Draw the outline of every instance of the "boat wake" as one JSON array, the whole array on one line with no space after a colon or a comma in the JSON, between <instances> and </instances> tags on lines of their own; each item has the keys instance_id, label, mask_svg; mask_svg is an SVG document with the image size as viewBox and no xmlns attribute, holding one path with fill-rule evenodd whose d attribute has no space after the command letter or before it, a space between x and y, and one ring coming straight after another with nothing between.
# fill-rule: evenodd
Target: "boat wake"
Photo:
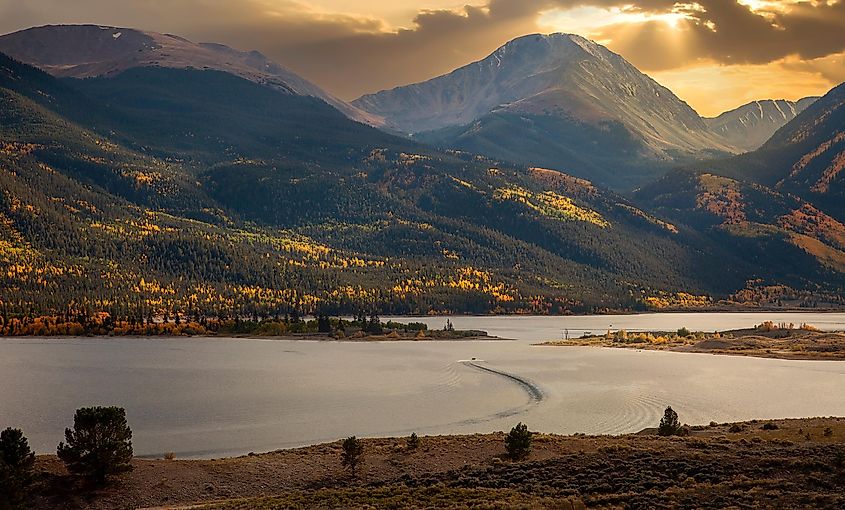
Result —
<instances>
[{"instance_id":1,"label":"boat wake","mask_svg":"<svg viewBox=\"0 0 845 510\"><path fill-rule=\"evenodd\" d=\"M524 389L529 396L532 404L538 404L545 399L545 395L541 389L535 384L529 380L520 376L512 374L486 366L480 365L478 361L469 361L465 360L460 362L466 366L468 366L486 372L491 373L510 380L516 383Z\"/></svg>"},{"instance_id":2,"label":"boat wake","mask_svg":"<svg viewBox=\"0 0 845 510\"><path fill-rule=\"evenodd\" d=\"M419 433L429 431L434 434L442 434L444 429L449 433L459 433L455 431L448 431L456 427L476 426L485 423L523 414L540 404L547 397L539 386L526 378L483 365L487 361L476 358L456 361L448 364L447 372L447 379L445 384L441 385L442 391L449 393L454 391L463 384L460 371L455 369L461 365L466 367L497 376L516 384L523 389L528 398L522 405L509 408L490 414L484 414L474 417L430 425L425 427L412 429L400 429L381 433L386 436L400 436L415 432Z\"/></svg>"},{"instance_id":3,"label":"boat wake","mask_svg":"<svg viewBox=\"0 0 845 510\"><path fill-rule=\"evenodd\" d=\"M468 419L450 424L451 425L473 425L522 414L541 403L545 398L545 394L537 385L526 378L486 366L480 364L483 360L460 360L458 363L468 367L504 378L519 385L525 391L529 398L527 402L520 406L508 409L486 416Z\"/></svg>"}]
</instances>

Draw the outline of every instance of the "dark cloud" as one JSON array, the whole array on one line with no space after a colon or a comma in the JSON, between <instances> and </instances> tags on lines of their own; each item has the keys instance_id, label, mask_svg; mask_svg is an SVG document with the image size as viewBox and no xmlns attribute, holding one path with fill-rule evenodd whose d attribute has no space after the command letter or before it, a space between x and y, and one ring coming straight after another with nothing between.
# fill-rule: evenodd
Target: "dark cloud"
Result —
<instances>
[{"instance_id":1,"label":"dark cloud","mask_svg":"<svg viewBox=\"0 0 845 510\"><path fill-rule=\"evenodd\" d=\"M803 59L815 59L845 51L845 3L803 3L790 6L788 11L755 12L733 0L699 0L702 10L686 11L690 19L680 22L678 29L670 29L665 23L651 22L634 25L616 25L600 30L599 37L612 40L612 47L646 70L668 69L688 64L696 60L706 59L725 64L764 64L795 55Z\"/></svg>"},{"instance_id":2,"label":"dark cloud","mask_svg":"<svg viewBox=\"0 0 845 510\"><path fill-rule=\"evenodd\" d=\"M429 78L482 57L513 37L538 31L538 14L546 10L585 7L623 8L630 12L652 14L682 12L688 17L674 29L659 20L620 24L595 29L593 35L646 71L678 68L703 60L727 64L763 64L796 54L806 60L819 59L845 51L845 1L827 2L808 1L766 13L756 12L734 0L701 0L681 3L665 0L491 0L483 7L468 6L457 10L432 10L420 12L407 29L389 30L377 15L366 17L329 15L309 9L305 0L29 0L0 0L0 31L9 31L45 23L89 22L177 33L195 40L222 42L243 49L258 49L344 98L353 98L360 94Z\"/></svg>"}]
</instances>

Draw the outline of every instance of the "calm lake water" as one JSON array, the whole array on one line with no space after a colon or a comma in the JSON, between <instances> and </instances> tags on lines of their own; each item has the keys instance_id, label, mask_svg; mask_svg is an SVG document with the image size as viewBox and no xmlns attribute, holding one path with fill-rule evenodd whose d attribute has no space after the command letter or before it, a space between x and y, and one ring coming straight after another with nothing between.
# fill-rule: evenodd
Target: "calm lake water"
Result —
<instances>
[{"instance_id":1,"label":"calm lake water","mask_svg":"<svg viewBox=\"0 0 845 510\"><path fill-rule=\"evenodd\" d=\"M845 363L779 360L626 350L531 346L532 342L561 338L568 329L571 336L610 329L645 330L720 330L752 326L765 320L812 324L827 329L845 329L845 314L676 314L586 317L452 317L457 329L481 329L513 341L360 343L230 339L141 338L0 339L0 428L21 426L38 452L53 452L77 407L91 405L120 405L126 407L138 456L158 456L171 451L180 457L212 457L257 452L334 440L348 435L369 436L487 432L508 429L521 420L533 429L561 433L625 433L656 425L666 405L673 405L683 420L691 424L761 418L845 415ZM446 318L421 318L433 327L443 327Z\"/></svg>"}]
</instances>

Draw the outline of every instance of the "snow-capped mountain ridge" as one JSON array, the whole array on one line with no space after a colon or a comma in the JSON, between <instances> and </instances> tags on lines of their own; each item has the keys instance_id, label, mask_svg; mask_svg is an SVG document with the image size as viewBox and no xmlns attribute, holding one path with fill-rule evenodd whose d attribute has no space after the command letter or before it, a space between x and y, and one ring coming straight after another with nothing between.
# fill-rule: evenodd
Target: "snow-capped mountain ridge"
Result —
<instances>
[{"instance_id":1,"label":"snow-capped mountain ridge","mask_svg":"<svg viewBox=\"0 0 845 510\"><path fill-rule=\"evenodd\" d=\"M761 146L780 128L797 116L815 101L817 97L807 97L798 101L778 100L760 100L751 102L713 118L705 119L710 129L734 145L745 151L755 150Z\"/></svg>"},{"instance_id":2,"label":"snow-capped mountain ridge","mask_svg":"<svg viewBox=\"0 0 845 510\"><path fill-rule=\"evenodd\" d=\"M573 34L536 34L518 38L502 46L486 58L431 80L365 96L353 102L355 106L383 117L406 132L415 133L469 124L491 113L552 116L595 125L605 122L619 122L635 136L641 139L652 156L664 158L668 152L695 153L705 150L732 152L735 148L711 132L698 114L669 90L641 72L623 58L597 43Z\"/></svg>"}]
</instances>

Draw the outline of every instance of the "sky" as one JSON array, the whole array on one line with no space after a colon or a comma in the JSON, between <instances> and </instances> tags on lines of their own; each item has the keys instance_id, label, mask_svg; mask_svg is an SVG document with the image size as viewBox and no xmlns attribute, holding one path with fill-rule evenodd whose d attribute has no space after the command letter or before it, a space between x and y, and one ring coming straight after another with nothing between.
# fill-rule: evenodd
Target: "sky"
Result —
<instances>
[{"instance_id":1,"label":"sky","mask_svg":"<svg viewBox=\"0 0 845 510\"><path fill-rule=\"evenodd\" d=\"M428 79L484 57L509 40L524 34L560 32L576 33L602 43L675 92L703 115L712 116L758 98L797 99L810 95L820 95L845 80L845 0L700 0L693 2L664 0L416 0L198 0L0 0L0 34L44 24L91 23L177 34L198 42L219 42L244 50L256 49L347 101L364 94Z\"/></svg>"}]
</instances>

